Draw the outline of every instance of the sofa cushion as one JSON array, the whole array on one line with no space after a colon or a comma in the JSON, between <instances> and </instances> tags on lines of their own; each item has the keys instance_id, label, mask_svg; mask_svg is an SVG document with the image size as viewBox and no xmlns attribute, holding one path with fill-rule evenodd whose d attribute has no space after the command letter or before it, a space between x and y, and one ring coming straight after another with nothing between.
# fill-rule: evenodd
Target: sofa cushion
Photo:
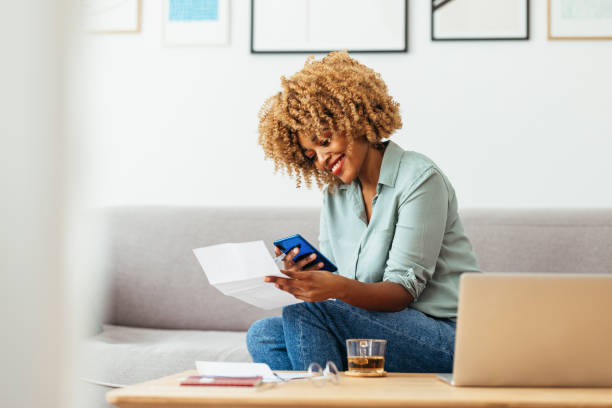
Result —
<instances>
[{"instance_id":1,"label":"sofa cushion","mask_svg":"<svg viewBox=\"0 0 612 408\"><path fill-rule=\"evenodd\" d=\"M252 361L246 347L246 332L174 330L147 329L105 325L101 333L86 340L82 346L81 371L81 379L98 384L112 386L123 386L145 381L195 368L195 360L247 362Z\"/></svg>"}]
</instances>

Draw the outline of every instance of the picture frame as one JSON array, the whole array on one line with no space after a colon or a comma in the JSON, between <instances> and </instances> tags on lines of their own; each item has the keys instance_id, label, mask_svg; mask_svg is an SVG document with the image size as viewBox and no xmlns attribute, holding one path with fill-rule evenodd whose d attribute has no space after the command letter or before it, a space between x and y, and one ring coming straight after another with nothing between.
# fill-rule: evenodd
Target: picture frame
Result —
<instances>
[{"instance_id":1,"label":"picture frame","mask_svg":"<svg viewBox=\"0 0 612 408\"><path fill-rule=\"evenodd\" d=\"M336 50L346 50L352 53L408 53L408 0L290 0L251 0L251 33L250 50L252 54L304 53L309 54L326 53ZM344 19L339 19L337 15L342 15Z\"/></svg>"},{"instance_id":2,"label":"picture frame","mask_svg":"<svg viewBox=\"0 0 612 408\"><path fill-rule=\"evenodd\" d=\"M600 2L589 2L570 0L563 2L556 0L547 0L547 31L549 40L612 40L612 4Z\"/></svg>"},{"instance_id":3,"label":"picture frame","mask_svg":"<svg viewBox=\"0 0 612 408\"><path fill-rule=\"evenodd\" d=\"M86 32L94 34L131 34L141 32L142 0L80 0L79 4L84 21L84 27Z\"/></svg>"},{"instance_id":4,"label":"picture frame","mask_svg":"<svg viewBox=\"0 0 612 408\"><path fill-rule=\"evenodd\" d=\"M162 0L162 8L162 42L165 47L196 46L225 46L230 44L230 11L229 0Z\"/></svg>"},{"instance_id":5,"label":"picture frame","mask_svg":"<svg viewBox=\"0 0 612 408\"><path fill-rule=\"evenodd\" d=\"M530 0L431 0L431 41L505 41L528 40L530 35Z\"/></svg>"}]
</instances>

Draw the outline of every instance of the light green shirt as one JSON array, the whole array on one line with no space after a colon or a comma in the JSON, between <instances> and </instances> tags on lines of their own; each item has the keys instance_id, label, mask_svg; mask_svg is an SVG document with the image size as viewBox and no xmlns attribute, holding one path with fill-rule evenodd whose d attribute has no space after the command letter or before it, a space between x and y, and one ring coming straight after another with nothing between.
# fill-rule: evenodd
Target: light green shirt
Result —
<instances>
[{"instance_id":1,"label":"light green shirt","mask_svg":"<svg viewBox=\"0 0 612 408\"><path fill-rule=\"evenodd\" d=\"M360 184L358 180L337 187L333 194L326 188L324 192L320 228L320 249L338 268L337 274L364 282L390 281L402 285L415 298L410 306L432 316L442 318L455 318L457 313L459 275L464 272L480 272L479 267L470 242L464 232L458 213L455 191L444 174L430 159L419 153L404 150L393 141L389 141L384 153L377 188L377 193L372 202L372 215L368 225Z\"/></svg>"}]
</instances>

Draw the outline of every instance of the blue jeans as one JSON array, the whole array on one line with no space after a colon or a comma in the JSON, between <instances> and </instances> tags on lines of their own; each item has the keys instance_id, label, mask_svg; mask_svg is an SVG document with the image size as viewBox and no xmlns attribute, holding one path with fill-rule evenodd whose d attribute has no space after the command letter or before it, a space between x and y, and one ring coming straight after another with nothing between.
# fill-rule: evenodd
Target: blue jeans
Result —
<instances>
[{"instance_id":1,"label":"blue jeans","mask_svg":"<svg viewBox=\"0 0 612 408\"><path fill-rule=\"evenodd\" d=\"M371 338L387 340L385 370L391 372L427 372L448 373L452 372L455 332L455 322L449 319L439 319L428 316L413 308L407 308L398 312L375 312L355 307L338 300L328 300L321 302L306 302L283 307L282 317L274 317L258 320L250 328L247 334L247 347L254 361L267 363L273 370L306 370L311 362L317 362L324 367L327 361L333 361L339 369L345 371L347 367L346 348L345 340L351 338Z\"/></svg>"}]
</instances>

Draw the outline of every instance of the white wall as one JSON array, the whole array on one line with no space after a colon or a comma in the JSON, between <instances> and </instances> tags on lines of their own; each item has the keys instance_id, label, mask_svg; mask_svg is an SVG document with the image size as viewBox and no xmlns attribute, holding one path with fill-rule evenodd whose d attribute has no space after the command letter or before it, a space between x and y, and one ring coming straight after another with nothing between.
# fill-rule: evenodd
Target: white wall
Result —
<instances>
[{"instance_id":1,"label":"white wall","mask_svg":"<svg viewBox=\"0 0 612 408\"><path fill-rule=\"evenodd\" d=\"M555 42L546 40L546 1L531 1L531 40L508 42L432 42L429 38L429 1L411 0L409 23L409 54L355 54L358 59L381 73L402 108L404 126L393 138L405 148L425 153L437 162L453 181L462 207L532 207L611 206L612 146L612 41ZM161 1L144 1L142 33L134 35L94 35L86 38L73 84L77 90L84 91L79 108L85 124L81 136L90 153L84 156L96 175L89 194L96 205L118 204L261 205L319 205L319 191L296 190L293 181L284 175L274 175L257 144L257 112L265 98L279 90L279 77L299 70L307 55L253 55L249 53L250 8L248 0L231 1L231 47L162 48L161 44Z\"/></svg>"}]
</instances>

